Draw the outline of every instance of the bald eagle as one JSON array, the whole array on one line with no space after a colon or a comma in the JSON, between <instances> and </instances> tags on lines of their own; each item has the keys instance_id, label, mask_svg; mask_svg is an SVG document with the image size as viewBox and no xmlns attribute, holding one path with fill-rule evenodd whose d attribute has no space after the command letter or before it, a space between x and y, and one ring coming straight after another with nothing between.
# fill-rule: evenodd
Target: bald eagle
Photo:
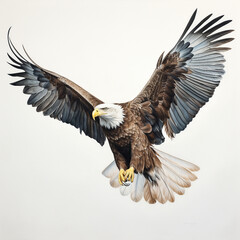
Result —
<instances>
[{"instance_id":1,"label":"bald eagle","mask_svg":"<svg viewBox=\"0 0 240 240\"><path fill-rule=\"evenodd\" d=\"M230 42L234 38L220 38L234 30L217 31L232 20L220 21L223 16L217 17L210 21L211 14L206 17L192 29L190 29L196 15L196 10L191 17L183 33L173 48L164 58L161 54L158 60L154 71L150 79L139 94L130 102L109 104L103 102L73 82L62 76L41 67L34 62L25 51L28 60L20 54L14 46L8 34L8 43L13 55L8 55L11 61L10 65L23 71L9 75L15 77L21 77L22 79L13 83L14 86L24 86L23 92L30 95L27 103L36 108L37 112L43 112L43 115L56 119L80 129L80 133L84 132L88 136L103 146L107 138L115 160L103 171L103 175L110 178L111 187L119 187L122 195L130 195L131 199L137 202L143 198L149 203L175 201L174 192L180 195L184 194L185 188L190 187L192 181L198 178L191 172L199 170L198 166L175 157L156 149L153 145L161 145L164 141L162 130L164 128L168 137L172 138L185 129L201 108L213 94L215 89L219 84L224 72L224 56L220 53L231 49L220 45Z\"/></svg>"}]
</instances>

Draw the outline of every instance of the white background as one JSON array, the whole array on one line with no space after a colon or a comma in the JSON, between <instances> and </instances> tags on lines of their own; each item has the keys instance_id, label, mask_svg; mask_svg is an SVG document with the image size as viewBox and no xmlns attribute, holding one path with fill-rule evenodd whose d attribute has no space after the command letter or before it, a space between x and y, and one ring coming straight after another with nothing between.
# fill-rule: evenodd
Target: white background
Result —
<instances>
[{"instance_id":1,"label":"white background","mask_svg":"<svg viewBox=\"0 0 240 240\"><path fill-rule=\"evenodd\" d=\"M216 16L225 14L224 19L234 19L227 28L238 30L240 25L239 16L239 5L237 0L219 1L203 1L119 0L53 1L1 0L0 18L1 22L0 35L0 81L1 124L0 155L0 240L30 240L97 239L114 240L135 238L139 240L150 239L174 240L179 239L189 240L196 239L236 240L240 233L240 197L239 186L240 182L239 105L240 100L239 93L240 86L239 71L239 31L230 34L237 39L227 45L232 47L232 51L226 53L226 74L211 100L199 113L192 123L172 141L168 139L159 149L199 165L201 169L197 174L199 178L183 196L177 196L175 203L149 205L144 201L135 204L127 197L121 196L118 190L111 188L106 178L100 172L114 159L107 142L103 148L90 138L80 134L75 128L39 114L31 107L26 104L27 96L23 94L21 88L8 85L15 80L6 74L15 71L6 64L8 48L6 38L8 28L12 26L11 38L19 50L23 43L32 58L40 65L69 78L106 102L122 102L133 99L149 78L162 51L168 52L176 43L194 10L198 8L196 23L210 13Z\"/></svg>"}]
</instances>

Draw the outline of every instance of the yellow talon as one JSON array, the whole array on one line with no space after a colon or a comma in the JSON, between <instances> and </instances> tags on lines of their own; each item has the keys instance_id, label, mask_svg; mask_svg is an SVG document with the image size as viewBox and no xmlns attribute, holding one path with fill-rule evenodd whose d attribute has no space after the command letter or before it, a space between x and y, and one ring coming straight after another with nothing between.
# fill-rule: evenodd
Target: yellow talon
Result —
<instances>
[{"instance_id":1,"label":"yellow talon","mask_svg":"<svg viewBox=\"0 0 240 240\"><path fill-rule=\"evenodd\" d=\"M125 171L125 176L124 174L125 180L129 180L129 181L133 182L134 178L134 169L135 168L131 167Z\"/></svg>"},{"instance_id":2,"label":"yellow talon","mask_svg":"<svg viewBox=\"0 0 240 240\"><path fill-rule=\"evenodd\" d=\"M125 173L124 169L120 169L118 178L120 185L123 185L123 181L124 183L126 179L125 178Z\"/></svg>"}]
</instances>

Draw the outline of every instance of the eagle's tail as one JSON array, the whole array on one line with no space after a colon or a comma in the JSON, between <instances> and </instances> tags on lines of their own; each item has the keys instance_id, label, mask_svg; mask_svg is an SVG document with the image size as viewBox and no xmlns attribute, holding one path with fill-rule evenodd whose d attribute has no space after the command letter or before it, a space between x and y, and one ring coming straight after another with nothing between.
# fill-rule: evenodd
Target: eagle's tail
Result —
<instances>
[{"instance_id":1,"label":"eagle's tail","mask_svg":"<svg viewBox=\"0 0 240 240\"><path fill-rule=\"evenodd\" d=\"M195 171L199 171L199 167L191 163L178 158L168 154L156 149L154 149L156 153L157 157L160 162L158 167L155 167L155 169L149 172L146 177L148 181L145 182L144 193L144 199L150 203L154 203L157 201L164 203L168 201L174 202L175 198L174 196L174 192L180 195L184 195L185 189L191 186L191 182L198 178L191 172Z\"/></svg>"},{"instance_id":2,"label":"eagle's tail","mask_svg":"<svg viewBox=\"0 0 240 240\"><path fill-rule=\"evenodd\" d=\"M118 181L118 175L119 171L114 161L103 171L103 175L110 178L110 185L113 187L120 187L120 191L122 195L130 195L131 199L136 202L140 201L143 196L148 203L154 203L157 201L164 203L168 201L173 202L175 199L174 192L180 195L184 194L186 188L191 186L191 182L198 178L191 172L199 170L199 167L189 162L180 159L158 150L154 149L156 153L157 159L156 167L152 170L143 174L139 173L135 175L133 183L129 186L121 186Z\"/></svg>"}]
</instances>

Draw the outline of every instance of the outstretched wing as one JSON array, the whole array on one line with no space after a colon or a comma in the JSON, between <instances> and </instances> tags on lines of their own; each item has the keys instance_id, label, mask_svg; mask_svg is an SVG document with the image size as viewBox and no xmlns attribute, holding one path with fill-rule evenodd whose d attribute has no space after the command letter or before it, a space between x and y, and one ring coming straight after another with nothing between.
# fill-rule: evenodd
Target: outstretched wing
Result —
<instances>
[{"instance_id":1,"label":"outstretched wing","mask_svg":"<svg viewBox=\"0 0 240 240\"><path fill-rule=\"evenodd\" d=\"M15 77L22 77L23 79L13 83L14 86L24 86L23 92L30 95L27 103L36 108L37 112L43 112L43 114L62 121L62 122L70 124L80 129L80 133L84 132L88 136L94 139L103 146L105 140L105 136L98 120L94 121L91 115L94 107L103 102L98 99L76 84L69 80L57 74L47 70L30 61L27 60L16 50L9 37L10 28L9 30L8 35L8 43L14 57L8 55L12 62L10 65L18 69L23 70L22 72L14 73L8 75Z\"/></svg>"},{"instance_id":2,"label":"outstretched wing","mask_svg":"<svg viewBox=\"0 0 240 240\"><path fill-rule=\"evenodd\" d=\"M156 118L162 121L160 125L164 124L167 134L171 137L185 129L195 116L199 110L209 99L213 94L215 89L219 84L224 72L224 56L220 53L231 49L224 47L218 47L233 40L233 38L220 38L234 30L226 30L217 32L215 31L232 21L230 20L224 21L216 24L223 16L215 18L205 25L205 22L211 17L212 13L206 17L186 35L195 18L197 9L193 14L177 44L166 56L162 61L163 53L159 59L155 70L149 81L139 95L134 99L132 103L137 104L142 104L147 101L151 103Z\"/></svg>"}]
</instances>

